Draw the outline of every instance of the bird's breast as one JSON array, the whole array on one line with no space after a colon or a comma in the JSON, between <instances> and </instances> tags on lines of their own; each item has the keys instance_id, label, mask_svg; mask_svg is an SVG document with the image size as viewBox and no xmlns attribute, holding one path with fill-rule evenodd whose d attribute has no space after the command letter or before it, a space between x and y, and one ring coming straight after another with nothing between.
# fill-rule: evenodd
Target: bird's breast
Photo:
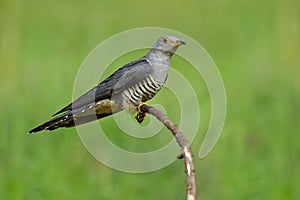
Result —
<instances>
[{"instance_id":1,"label":"bird's breast","mask_svg":"<svg viewBox=\"0 0 300 200\"><path fill-rule=\"evenodd\" d=\"M151 75L156 83L162 84L161 85L165 83L168 73L169 69L169 63L160 62L158 63L152 63L152 67L153 67Z\"/></svg>"},{"instance_id":2,"label":"bird's breast","mask_svg":"<svg viewBox=\"0 0 300 200\"><path fill-rule=\"evenodd\" d=\"M162 84L158 82L154 79L152 75L150 75L143 80L131 87L125 90L124 89L123 95L124 101L126 104L128 100L133 104L136 106L137 106L142 102L149 100L154 97L161 88L162 86Z\"/></svg>"}]
</instances>

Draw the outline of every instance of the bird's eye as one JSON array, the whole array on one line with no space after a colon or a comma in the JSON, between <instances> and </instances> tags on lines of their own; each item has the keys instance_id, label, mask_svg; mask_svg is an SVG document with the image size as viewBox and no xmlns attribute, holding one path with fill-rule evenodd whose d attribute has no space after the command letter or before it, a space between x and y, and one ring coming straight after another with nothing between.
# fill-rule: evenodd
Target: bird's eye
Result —
<instances>
[{"instance_id":1,"label":"bird's eye","mask_svg":"<svg viewBox=\"0 0 300 200\"><path fill-rule=\"evenodd\" d=\"M167 43L168 41L167 37L166 39L165 37L163 40L164 43Z\"/></svg>"}]
</instances>

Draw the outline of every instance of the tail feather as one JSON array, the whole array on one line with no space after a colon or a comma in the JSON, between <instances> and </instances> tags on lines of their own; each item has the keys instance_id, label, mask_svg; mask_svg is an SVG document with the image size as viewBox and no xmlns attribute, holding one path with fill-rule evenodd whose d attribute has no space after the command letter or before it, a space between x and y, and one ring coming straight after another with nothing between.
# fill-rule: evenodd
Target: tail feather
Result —
<instances>
[{"instance_id":1,"label":"tail feather","mask_svg":"<svg viewBox=\"0 0 300 200\"><path fill-rule=\"evenodd\" d=\"M44 130L52 131L58 128L65 127L73 127L82 124L92 121L111 115L112 113L93 114L91 115L82 116L76 117L78 116L71 111L69 112L64 114L48 121L44 123L29 131L29 133L35 133Z\"/></svg>"},{"instance_id":2,"label":"tail feather","mask_svg":"<svg viewBox=\"0 0 300 200\"><path fill-rule=\"evenodd\" d=\"M99 102L96 104L90 104L86 105L74 110L71 110L58 116L57 116L50 120L44 123L29 131L29 133L35 133L43 130L47 130L51 131L61 127L71 127L86 123L92 121L105 117L117 112L121 111L123 109L116 107L118 108L113 110L112 108L116 103L109 100L104 100L103 102ZM61 110L63 111L68 108L68 106L64 108ZM61 111L57 112L60 113Z\"/></svg>"},{"instance_id":3,"label":"tail feather","mask_svg":"<svg viewBox=\"0 0 300 200\"><path fill-rule=\"evenodd\" d=\"M29 133L35 133L43 130L47 130L51 131L61 127L69 127L74 126L73 119L73 114L70 112L67 113L52 119L40 125L29 131Z\"/></svg>"}]
</instances>

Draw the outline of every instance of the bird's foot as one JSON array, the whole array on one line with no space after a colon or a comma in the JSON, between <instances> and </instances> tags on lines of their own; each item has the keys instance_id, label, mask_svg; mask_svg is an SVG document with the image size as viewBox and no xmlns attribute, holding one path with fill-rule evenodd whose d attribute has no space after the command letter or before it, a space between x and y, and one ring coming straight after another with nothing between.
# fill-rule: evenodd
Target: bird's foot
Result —
<instances>
[{"instance_id":1,"label":"bird's foot","mask_svg":"<svg viewBox=\"0 0 300 200\"><path fill-rule=\"evenodd\" d=\"M138 112L136 116L135 117L138 122L141 123L146 119L146 113L141 111L141 106L143 105L147 105L145 103L141 103L137 108Z\"/></svg>"}]
</instances>

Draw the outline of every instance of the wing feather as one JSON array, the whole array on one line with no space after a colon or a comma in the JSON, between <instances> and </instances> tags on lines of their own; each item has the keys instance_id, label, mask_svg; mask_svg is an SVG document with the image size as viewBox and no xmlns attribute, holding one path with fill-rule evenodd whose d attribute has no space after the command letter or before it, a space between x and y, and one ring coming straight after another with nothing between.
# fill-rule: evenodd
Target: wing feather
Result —
<instances>
[{"instance_id":1,"label":"wing feather","mask_svg":"<svg viewBox=\"0 0 300 200\"><path fill-rule=\"evenodd\" d=\"M138 60L131 62L125 65L119 69L106 79L90 90L84 94L68 105L63 108L53 115L54 116L61 113L74 109L80 108L81 106L100 101L104 99L110 99L113 95L123 91L123 90L135 85L147 77L151 72L151 65L148 60L142 58Z\"/></svg>"}]
</instances>

